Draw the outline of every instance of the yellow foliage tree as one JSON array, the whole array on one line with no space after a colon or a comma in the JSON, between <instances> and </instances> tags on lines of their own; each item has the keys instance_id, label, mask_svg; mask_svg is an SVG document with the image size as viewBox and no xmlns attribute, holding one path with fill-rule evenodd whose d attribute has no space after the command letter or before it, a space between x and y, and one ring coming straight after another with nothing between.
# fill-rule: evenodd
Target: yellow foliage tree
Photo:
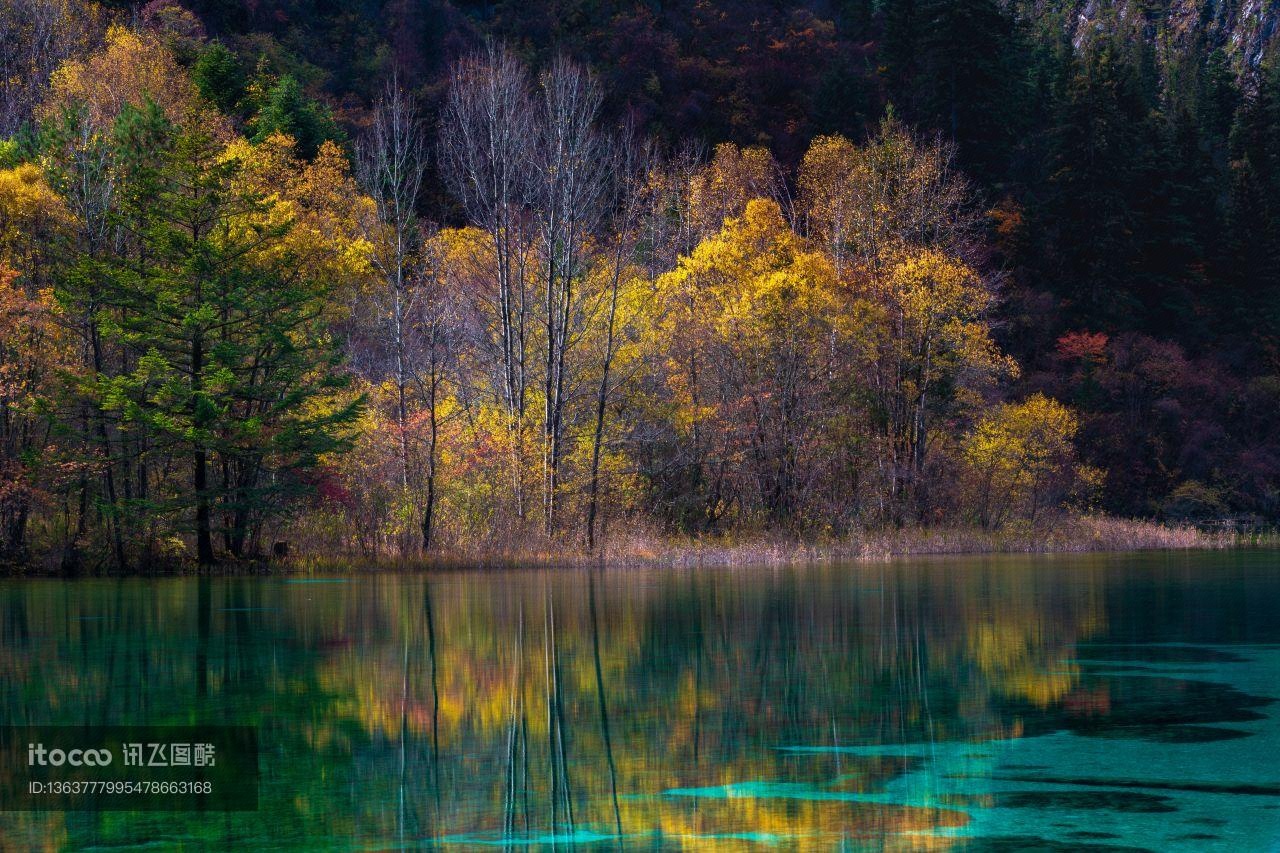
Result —
<instances>
[{"instance_id":1,"label":"yellow foliage tree","mask_svg":"<svg viewBox=\"0 0 1280 853\"><path fill-rule=\"evenodd\" d=\"M799 187L810 234L826 244L838 272L842 272L847 262L848 246L862 216L869 213L859 202L859 150L844 136L824 136L813 140L802 162L799 177Z\"/></svg>"},{"instance_id":2,"label":"yellow foliage tree","mask_svg":"<svg viewBox=\"0 0 1280 853\"><path fill-rule=\"evenodd\" d=\"M966 264L937 250L920 249L900 254L884 274L866 277L860 302L868 317L869 338L863 351L866 362L863 374L872 422L881 440L880 465L888 493L890 513L900 522L908 508L924 509L925 470L933 422L951 419L978 402L977 392L987 380L1017 374L1017 363L1001 353L991 337L985 316L994 298L975 271Z\"/></svg>"},{"instance_id":3,"label":"yellow foliage tree","mask_svg":"<svg viewBox=\"0 0 1280 853\"><path fill-rule=\"evenodd\" d=\"M741 148L731 143L722 143L716 147L713 159L690 176L688 191L688 212L695 234L699 236L713 235L720 230L726 219L742 215L750 200L758 198L774 198L779 195L779 169L767 149L756 147Z\"/></svg>"},{"instance_id":4,"label":"yellow foliage tree","mask_svg":"<svg viewBox=\"0 0 1280 853\"><path fill-rule=\"evenodd\" d=\"M919 141L899 122L890 116L884 119L876 136L861 148L840 136L819 137L810 145L799 170L800 204L811 236L825 245L841 274L853 267L879 272L898 255L913 248L932 248L955 256L966 257L978 227L967 182L953 170L951 149L943 144Z\"/></svg>"},{"instance_id":5,"label":"yellow foliage tree","mask_svg":"<svg viewBox=\"0 0 1280 853\"><path fill-rule=\"evenodd\" d=\"M372 246L366 236L371 230L375 212L372 200L358 191L345 154L330 141L323 144L313 161L296 158L292 139L282 134L274 134L256 146L239 137L227 146L221 159L237 163L234 184L236 191L263 198L264 204L236 219L236 227L242 234L268 227L288 225L287 239L270 244L271 261L288 256L297 267L299 275L326 278L337 298L331 305L336 315L342 313L342 302L356 295L369 282Z\"/></svg>"},{"instance_id":6,"label":"yellow foliage tree","mask_svg":"<svg viewBox=\"0 0 1280 853\"><path fill-rule=\"evenodd\" d=\"M0 169L0 258L6 258L12 266L22 269L35 267L37 257L54 230L64 222L66 212L58 196L52 191L38 166L30 163L23 163L11 169Z\"/></svg>"},{"instance_id":7,"label":"yellow foliage tree","mask_svg":"<svg viewBox=\"0 0 1280 853\"><path fill-rule=\"evenodd\" d=\"M830 261L791 230L774 200L752 199L741 217L728 219L719 234L704 241L672 271L658 278L658 292L666 308L657 344L666 355L670 388L674 393L676 426L704 468L703 482L713 484L702 500L707 523L713 523L734 498L724 492L725 476L757 485L759 504L773 521L786 518L795 510L804 483L803 456L820 411L819 398L828 388L848 329L839 310L839 284Z\"/></svg>"},{"instance_id":8,"label":"yellow foliage tree","mask_svg":"<svg viewBox=\"0 0 1280 853\"><path fill-rule=\"evenodd\" d=\"M987 527L999 526L1015 516L1033 522L1046 511L1058 508L1064 500L1096 480L1097 472L1078 464L1073 442L1078 430L1078 420L1073 410L1038 392L1022 402L1001 405L981 418L965 441L963 451L974 494L974 508L980 522Z\"/></svg>"},{"instance_id":9,"label":"yellow foliage tree","mask_svg":"<svg viewBox=\"0 0 1280 853\"><path fill-rule=\"evenodd\" d=\"M65 332L57 323L58 309L50 289L28 292L17 273L0 261L0 557L25 557L28 523L34 506L60 478L43 451L50 438L47 410L57 372L70 366L70 347Z\"/></svg>"},{"instance_id":10,"label":"yellow foliage tree","mask_svg":"<svg viewBox=\"0 0 1280 853\"><path fill-rule=\"evenodd\" d=\"M58 321L57 305L48 282L48 245L65 221L66 211L35 165L26 164L0 171L0 556L25 552L28 521L35 503L59 478L44 447L49 438L47 411L56 375L69 368L73 360L72 341Z\"/></svg>"},{"instance_id":11,"label":"yellow foliage tree","mask_svg":"<svg viewBox=\"0 0 1280 853\"><path fill-rule=\"evenodd\" d=\"M170 51L154 33L135 31L119 24L108 27L104 47L84 58L68 60L52 73L47 94L37 113L42 120L56 119L64 110L79 108L85 111L85 123L91 128L101 130L109 126L126 106L140 107L147 98L154 101L172 121L178 121L199 110L200 98L189 77L178 65ZM230 136L230 124L214 110L200 110L205 129L224 139Z\"/></svg>"},{"instance_id":12,"label":"yellow foliage tree","mask_svg":"<svg viewBox=\"0 0 1280 853\"><path fill-rule=\"evenodd\" d=\"M525 300L531 299L540 279L531 246L515 240L509 247L510 269L500 276L493 235L477 227L442 229L433 239L431 251L439 260L445 288L458 313L465 345L459 348L459 371L475 378L468 388L474 423L485 426L476 447L497 455L497 460L486 458L474 471L492 471L494 461L505 462L505 486L492 493L502 503L510 502L513 516L522 520L528 511L528 484L534 481L535 448L530 415L541 402L532 373L536 362L531 356L541 341L537 324L530 322ZM519 305L510 306L514 293Z\"/></svg>"}]
</instances>

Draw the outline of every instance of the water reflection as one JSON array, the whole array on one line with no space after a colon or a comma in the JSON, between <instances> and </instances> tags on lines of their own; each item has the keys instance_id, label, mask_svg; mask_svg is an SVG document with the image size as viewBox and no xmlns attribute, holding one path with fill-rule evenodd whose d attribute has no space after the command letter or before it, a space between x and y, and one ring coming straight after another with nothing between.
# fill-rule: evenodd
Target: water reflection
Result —
<instances>
[{"instance_id":1,"label":"water reflection","mask_svg":"<svg viewBox=\"0 0 1280 853\"><path fill-rule=\"evenodd\" d=\"M6 723L230 723L259 725L262 746L260 812L248 814L0 814L0 847L56 849L156 840L167 846L335 849L440 846L643 848L1014 847L1027 844L1262 849L1280 840L1280 777L1260 757L1280 747L1271 696L1280 686L1280 589L1273 555L1251 554L978 560L724 572L526 572L479 575L0 583L0 710Z\"/></svg>"}]
</instances>

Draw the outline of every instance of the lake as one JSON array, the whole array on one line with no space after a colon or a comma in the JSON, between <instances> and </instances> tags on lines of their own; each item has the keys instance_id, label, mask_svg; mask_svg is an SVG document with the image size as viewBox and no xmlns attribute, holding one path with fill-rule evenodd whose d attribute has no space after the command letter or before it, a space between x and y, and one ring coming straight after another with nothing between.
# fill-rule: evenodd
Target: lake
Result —
<instances>
[{"instance_id":1,"label":"lake","mask_svg":"<svg viewBox=\"0 0 1280 853\"><path fill-rule=\"evenodd\" d=\"M844 849L1276 850L1280 838L1280 552L1231 551L1035 557L944 558L874 564L701 571L536 571L459 574L372 574L325 578L19 580L0 582L0 708L6 724L246 724L258 727L261 779L257 812L0 812L0 849L115 847L152 842L157 848L350 850L415 848Z\"/></svg>"}]
</instances>

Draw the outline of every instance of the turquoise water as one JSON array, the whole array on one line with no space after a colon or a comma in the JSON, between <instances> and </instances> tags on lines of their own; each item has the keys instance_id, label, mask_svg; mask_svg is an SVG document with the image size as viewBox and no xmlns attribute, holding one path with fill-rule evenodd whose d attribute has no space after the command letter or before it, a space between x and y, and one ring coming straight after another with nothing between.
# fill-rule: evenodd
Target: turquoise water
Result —
<instances>
[{"instance_id":1,"label":"turquoise water","mask_svg":"<svg viewBox=\"0 0 1280 853\"><path fill-rule=\"evenodd\" d=\"M0 708L6 724L239 724L259 727L261 781L258 811L241 813L0 812L0 849L546 849L879 849L1280 851L1280 553L1246 552L930 560L868 565L701 571L551 571L434 575L361 575L358 565L345 577L0 582Z\"/></svg>"}]
</instances>

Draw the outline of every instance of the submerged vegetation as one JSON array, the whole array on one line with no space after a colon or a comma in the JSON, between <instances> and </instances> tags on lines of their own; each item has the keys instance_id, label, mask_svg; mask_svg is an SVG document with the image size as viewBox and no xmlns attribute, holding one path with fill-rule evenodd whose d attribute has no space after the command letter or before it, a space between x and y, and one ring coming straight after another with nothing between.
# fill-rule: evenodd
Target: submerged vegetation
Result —
<instances>
[{"instance_id":1,"label":"submerged vegetation","mask_svg":"<svg viewBox=\"0 0 1280 853\"><path fill-rule=\"evenodd\" d=\"M1170 109L1151 151L1178 140L1204 154L1199 171L1165 175L1205 183L1231 146L1233 183L1213 205L1265 201L1266 169L1280 161L1269 65L1242 67L1211 78L1240 103L1214 119L1212 98L1176 103L1170 56L1153 82L1135 76L1152 57L1116 53L1137 35L1102 35L1040 62L1061 141L1046 142L1056 169L1048 184L996 173L1014 152L977 145L999 129L975 106L1005 84L957 56L949 109L913 96L901 49L939 62L946 50L926 39L909 45L892 7L879 18L887 67L882 111L870 93L843 118L766 148L731 133L679 140L607 83L611 75L567 56L521 55L497 41L457 46L436 76L398 57L362 109L334 110L307 64L271 39L211 38L202 17L170 0L153 3L128 27L99 7L14 0L0 6L0 27L41 46L0 89L0 448L0 560L82 571L274 557L487 561L492 555L672 562L786 556L1207 545L1228 539L1175 524L1191 518L1274 515L1275 362L1265 326L1241 340L1237 363L1220 362L1201 339L1197 355L1150 335L1159 324L1178 330L1185 314L1239 311L1234 297L1201 287L1217 270L1204 245L1171 256L1203 228L1117 213L1096 182L1130 174L1072 161L1075 129L1092 145L1113 144L1096 122L1126 126L1127 98L1151 97ZM1191 410L1247 386L1223 425ZM1111 243L1117 230L1162 242L1132 255ZM1108 520L1099 510L1173 520L1174 528ZM1258 270L1259 316L1271 309L1270 271ZM1178 185L1179 211L1195 210L1198 190ZM1010 62L1029 47L1009 31ZM1115 218L1098 232L1083 225L1096 215ZM1052 190L1033 208L1028 188ZM224 28L223 11L197 10Z\"/></svg>"}]
</instances>

